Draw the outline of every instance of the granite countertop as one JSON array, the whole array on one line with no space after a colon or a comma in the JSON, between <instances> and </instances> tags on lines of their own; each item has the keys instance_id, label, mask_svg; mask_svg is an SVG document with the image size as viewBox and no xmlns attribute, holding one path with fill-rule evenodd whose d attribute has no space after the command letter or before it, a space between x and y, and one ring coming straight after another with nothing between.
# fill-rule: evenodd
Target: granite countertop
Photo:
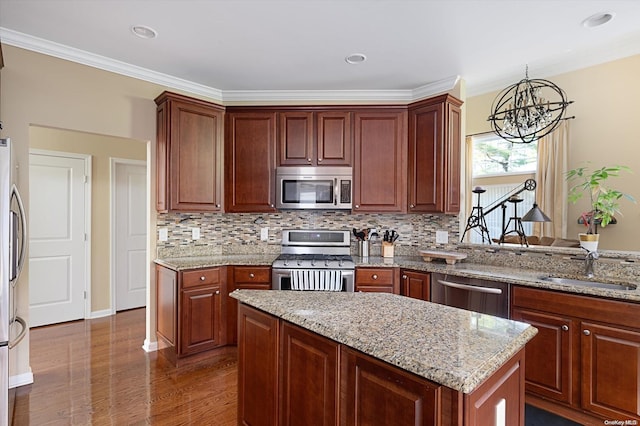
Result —
<instances>
[{"instance_id":1,"label":"granite countertop","mask_svg":"<svg viewBox=\"0 0 640 426\"><path fill-rule=\"evenodd\" d=\"M463 261L451 266L439 261L425 262L420 256L398 256L391 258L372 256L365 258L353 256L357 267L397 267L427 272L434 272L466 277L497 280L520 285L586 295L636 302L640 302L640 287L633 290L622 290L560 284L542 280L541 278L550 275L541 270L488 265ZM234 265L245 265L270 266L279 254L243 254L241 255L227 255L183 257L156 259L155 263L177 271L189 269ZM613 279L602 280L603 282L618 284L630 284L627 282L619 282ZM581 276L567 276L566 278L587 279ZM634 281L633 285L639 284Z\"/></svg>"},{"instance_id":2,"label":"granite countertop","mask_svg":"<svg viewBox=\"0 0 640 426\"><path fill-rule=\"evenodd\" d=\"M239 301L391 364L429 380L465 393L470 393L517 352L537 333L536 329L527 324L391 294L379 293L312 292L237 290L230 294Z\"/></svg>"},{"instance_id":3,"label":"granite countertop","mask_svg":"<svg viewBox=\"0 0 640 426\"><path fill-rule=\"evenodd\" d=\"M559 284L541 279L546 276L559 276L563 274L550 274L540 270L488 265L463 261L450 266L443 262L426 262L417 256L403 256L391 258L372 256L365 258L353 257L357 267L398 267L427 272L433 272L473 278L496 280L531 287L562 291L572 293L636 302L640 302L640 287L630 290L614 289L564 284ZM629 284L637 286L638 282L630 283L626 281L620 281L613 279L600 279L596 277L590 281L610 283L622 286ZM568 275L564 277L588 281L584 276L573 276Z\"/></svg>"}]
</instances>

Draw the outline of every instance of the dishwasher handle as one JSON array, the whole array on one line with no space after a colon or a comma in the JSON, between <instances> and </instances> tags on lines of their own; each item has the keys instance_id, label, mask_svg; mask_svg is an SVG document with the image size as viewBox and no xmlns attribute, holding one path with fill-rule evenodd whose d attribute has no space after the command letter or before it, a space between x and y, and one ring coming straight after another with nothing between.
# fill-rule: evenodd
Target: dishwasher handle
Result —
<instances>
[{"instance_id":1,"label":"dishwasher handle","mask_svg":"<svg viewBox=\"0 0 640 426\"><path fill-rule=\"evenodd\" d=\"M464 290L493 294L497 294L499 295L503 293L502 289L498 288L482 287L478 286L468 285L442 280L438 280L438 283L448 287L456 288Z\"/></svg>"}]
</instances>

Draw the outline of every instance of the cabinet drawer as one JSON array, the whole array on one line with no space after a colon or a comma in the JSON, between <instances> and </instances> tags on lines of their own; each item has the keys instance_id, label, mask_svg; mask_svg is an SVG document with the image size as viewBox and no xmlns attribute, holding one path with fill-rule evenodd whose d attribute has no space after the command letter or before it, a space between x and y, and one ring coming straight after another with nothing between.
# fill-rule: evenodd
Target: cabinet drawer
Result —
<instances>
[{"instance_id":1,"label":"cabinet drawer","mask_svg":"<svg viewBox=\"0 0 640 426\"><path fill-rule=\"evenodd\" d=\"M194 287L202 285L207 285L216 284L220 282L220 268L215 268L211 269L205 269L190 271L182 272L182 288L187 288Z\"/></svg>"},{"instance_id":2,"label":"cabinet drawer","mask_svg":"<svg viewBox=\"0 0 640 426\"><path fill-rule=\"evenodd\" d=\"M235 283L270 283L271 279L270 267L239 267L235 266L234 269L234 279Z\"/></svg>"},{"instance_id":3,"label":"cabinet drawer","mask_svg":"<svg viewBox=\"0 0 640 426\"><path fill-rule=\"evenodd\" d=\"M394 273L392 268L382 268L378 269L372 268L360 268L356 270L356 283L359 285L374 285L393 284L394 279L393 278Z\"/></svg>"}]
</instances>

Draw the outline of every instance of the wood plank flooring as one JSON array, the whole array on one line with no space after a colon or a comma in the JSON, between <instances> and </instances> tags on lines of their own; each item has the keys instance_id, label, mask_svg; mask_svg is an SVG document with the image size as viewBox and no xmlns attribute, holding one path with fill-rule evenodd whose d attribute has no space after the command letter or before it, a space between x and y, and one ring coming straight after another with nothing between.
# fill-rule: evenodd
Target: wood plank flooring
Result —
<instances>
[{"instance_id":1,"label":"wood plank flooring","mask_svg":"<svg viewBox=\"0 0 640 426\"><path fill-rule=\"evenodd\" d=\"M226 347L210 352L203 358L176 368L156 352L147 354L141 347L145 337L145 309L138 309L119 313L110 317L35 328L30 331L30 352L34 383L17 389L15 402L14 425L193 425L235 425L237 421L237 347Z\"/></svg>"}]
</instances>

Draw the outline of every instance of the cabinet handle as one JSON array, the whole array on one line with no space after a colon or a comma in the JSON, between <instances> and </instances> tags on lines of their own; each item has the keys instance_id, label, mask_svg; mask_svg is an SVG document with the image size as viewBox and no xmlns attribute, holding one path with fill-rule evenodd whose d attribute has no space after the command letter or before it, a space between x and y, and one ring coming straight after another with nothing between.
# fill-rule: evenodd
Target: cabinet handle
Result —
<instances>
[{"instance_id":1,"label":"cabinet handle","mask_svg":"<svg viewBox=\"0 0 640 426\"><path fill-rule=\"evenodd\" d=\"M221 205L220 204L216 204L216 208L220 208Z\"/></svg>"},{"instance_id":2,"label":"cabinet handle","mask_svg":"<svg viewBox=\"0 0 640 426\"><path fill-rule=\"evenodd\" d=\"M411 208L415 208L415 205L411 204L410 207Z\"/></svg>"},{"instance_id":3,"label":"cabinet handle","mask_svg":"<svg viewBox=\"0 0 640 426\"><path fill-rule=\"evenodd\" d=\"M270 207L273 208L274 208L274 204L270 204Z\"/></svg>"},{"instance_id":4,"label":"cabinet handle","mask_svg":"<svg viewBox=\"0 0 640 426\"><path fill-rule=\"evenodd\" d=\"M373 280L377 280L378 278L377 274L373 274L372 277Z\"/></svg>"},{"instance_id":5,"label":"cabinet handle","mask_svg":"<svg viewBox=\"0 0 640 426\"><path fill-rule=\"evenodd\" d=\"M206 277L205 276L201 276L200 279L201 281L205 281Z\"/></svg>"},{"instance_id":6,"label":"cabinet handle","mask_svg":"<svg viewBox=\"0 0 640 426\"><path fill-rule=\"evenodd\" d=\"M570 328L566 325L562 325L561 329L564 331L568 331L569 329Z\"/></svg>"},{"instance_id":7,"label":"cabinet handle","mask_svg":"<svg viewBox=\"0 0 640 426\"><path fill-rule=\"evenodd\" d=\"M360 206L359 205L355 205L355 208L359 208Z\"/></svg>"},{"instance_id":8,"label":"cabinet handle","mask_svg":"<svg viewBox=\"0 0 640 426\"><path fill-rule=\"evenodd\" d=\"M254 273L250 273L249 276L250 278L254 278L255 277Z\"/></svg>"},{"instance_id":9,"label":"cabinet handle","mask_svg":"<svg viewBox=\"0 0 640 426\"><path fill-rule=\"evenodd\" d=\"M404 275L403 274L402 279L406 280L408 278L406 277L408 276Z\"/></svg>"},{"instance_id":10,"label":"cabinet handle","mask_svg":"<svg viewBox=\"0 0 640 426\"><path fill-rule=\"evenodd\" d=\"M318 162L322 162L322 158L318 158Z\"/></svg>"},{"instance_id":11,"label":"cabinet handle","mask_svg":"<svg viewBox=\"0 0 640 426\"><path fill-rule=\"evenodd\" d=\"M311 162L311 158L309 158L306 160L310 163Z\"/></svg>"},{"instance_id":12,"label":"cabinet handle","mask_svg":"<svg viewBox=\"0 0 640 426\"><path fill-rule=\"evenodd\" d=\"M585 329L584 331L583 329L583 333L585 336L589 336L591 334L590 330Z\"/></svg>"},{"instance_id":13,"label":"cabinet handle","mask_svg":"<svg viewBox=\"0 0 640 426\"><path fill-rule=\"evenodd\" d=\"M220 293L220 291L218 290L214 292L216 293L214 294L219 295Z\"/></svg>"}]
</instances>

